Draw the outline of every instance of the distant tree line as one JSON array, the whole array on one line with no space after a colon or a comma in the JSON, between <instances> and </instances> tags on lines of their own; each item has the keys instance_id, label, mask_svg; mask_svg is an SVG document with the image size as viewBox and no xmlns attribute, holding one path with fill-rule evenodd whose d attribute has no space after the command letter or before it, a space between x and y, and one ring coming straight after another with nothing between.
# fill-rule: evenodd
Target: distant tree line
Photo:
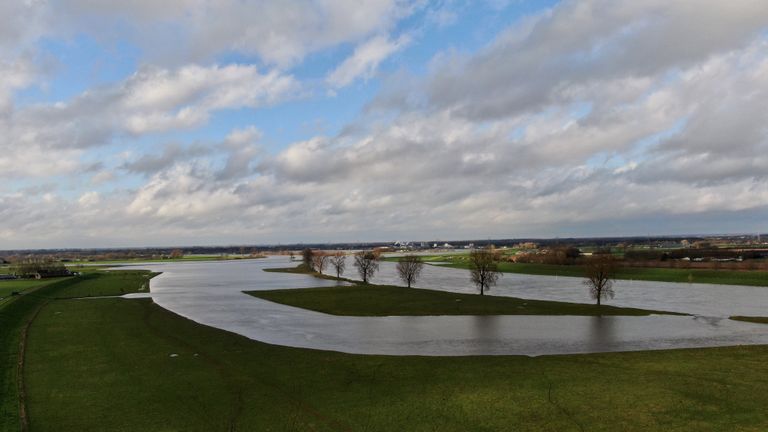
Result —
<instances>
[{"instance_id":1,"label":"distant tree line","mask_svg":"<svg viewBox=\"0 0 768 432\"><path fill-rule=\"evenodd\" d=\"M29 257L15 261L10 268L11 273L20 278L44 277L63 276L71 274L62 262L48 258L36 257Z\"/></svg>"}]
</instances>

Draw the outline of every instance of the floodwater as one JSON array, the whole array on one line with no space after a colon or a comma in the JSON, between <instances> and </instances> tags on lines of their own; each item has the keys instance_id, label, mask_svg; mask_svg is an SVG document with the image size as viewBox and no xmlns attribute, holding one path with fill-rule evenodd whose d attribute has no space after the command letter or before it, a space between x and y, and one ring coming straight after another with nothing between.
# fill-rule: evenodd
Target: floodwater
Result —
<instances>
[{"instance_id":1,"label":"floodwater","mask_svg":"<svg viewBox=\"0 0 768 432\"><path fill-rule=\"evenodd\" d=\"M733 321L722 318L722 313L702 316L590 317L568 316L494 316L348 317L334 316L278 304L246 295L241 291L328 286L336 283L304 275L262 272L264 268L294 265L285 256L258 260L148 264L140 267L162 272L151 284L152 297L160 306L201 323L237 333L259 341L288 346L366 354L409 355L538 355L720 346L747 344L768 344L768 326ZM528 282L506 275L494 294L566 300L575 295L569 291L586 292L578 279L565 282L560 278L532 277L533 288L522 288ZM466 271L426 266L420 286L431 287L436 283L449 290L472 292ZM384 263L377 281L390 282L395 265ZM673 294L675 308L652 306L661 309L684 309L682 298ZM629 293L617 286L617 298ZM642 294L634 293L632 297L642 301ZM697 309L701 300L692 302Z\"/></svg>"},{"instance_id":2,"label":"floodwater","mask_svg":"<svg viewBox=\"0 0 768 432\"><path fill-rule=\"evenodd\" d=\"M616 280L614 284L615 298L606 302L611 305L719 317L726 317L735 315L754 316L768 316L768 287L758 287L727 285ZM489 295L520 297L532 299L588 303L592 302L581 278L504 273L497 285L490 290ZM417 287L465 293L476 293L476 287L470 282L469 271L429 265L425 265L421 277L415 285ZM380 269L371 283L401 285L395 269L396 263L390 262L380 262ZM349 261L350 278L356 277Z\"/></svg>"}]
</instances>

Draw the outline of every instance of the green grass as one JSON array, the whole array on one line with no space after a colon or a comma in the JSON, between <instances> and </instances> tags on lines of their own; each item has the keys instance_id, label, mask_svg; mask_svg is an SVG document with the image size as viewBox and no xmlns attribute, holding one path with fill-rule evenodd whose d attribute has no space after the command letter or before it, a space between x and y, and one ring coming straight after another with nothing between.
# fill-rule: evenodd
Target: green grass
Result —
<instances>
[{"instance_id":1,"label":"green grass","mask_svg":"<svg viewBox=\"0 0 768 432\"><path fill-rule=\"evenodd\" d=\"M508 430L531 431L667 431L765 430L768 426L768 361L768 346L539 357L496 356L455 358L364 356L273 346L194 323L156 306L151 300L95 299L87 300L53 301L43 308L31 328L26 373L31 431L115 430L120 431L302 430L429 431Z\"/></svg>"},{"instance_id":2,"label":"green grass","mask_svg":"<svg viewBox=\"0 0 768 432\"><path fill-rule=\"evenodd\" d=\"M545 301L472 294L462 294L431 290L390 286L357 284L352 286L345 286L259 291L247 291L252 296L275 302L335 315L358 316L425 315L584 315L588 316L605 315L646 315L665 312L600 305Z\"/></svg>"},{"instance_id":3,"label":"green grass","mask_svg":"<svg viewBox=\"0 0 768 432\"><path fill-rule=\"evenodd\" d=\"M620 267L616 275L616 279L689 283L687 282L733 285L768 286L768 272L762 271L707 270L699 269L640 268L631 267ZM584 267L577 265L560 265L517 263L501 262L498 269L503 272L539 275L580 277L584 277ZM449 261L449 264L437 264L446 267L468 269L470 264L465 260L454 259L453 261L444 256L444 261Z\"/></svg>"},{"instance_id":4,"label":"green grass","mask_svg":"<svg viewBox=\"0 0 768 432\"><path fill-rule=\"evenodd\" d=\"M108 274L96 274L80 277L39 280L19 280L7 282L22 291L22 295L9 297L0 303L0 366L0 431L11 430L18 430L19 423L18 384L17 363L19 359L19 350L23 332L28 323L34 318L36 313L55 298L65 298L78 297L91 293L101 295L117 295L122 293L138 291L146 281L147 272L115 272ZM61 347L58 341L52 341L53 346ZM120 273L129 273L129 277Z\"/></svg>"},{"instance_id":5,"label":"green grass","mask_svg":"<svg viewBox=\"0 0 768 432\"><path fill-rule=\"evenodd\" d=\"M738 321L750 322L753 323L768 324L768 317L745 316L731 316L730 319Z\"/></svg>"},{"instance_id":6,"label":"green grass","mask_svg":"<svg viewBox=\"0 0 768 432\"><path fill-rule=\"evenodd\" d=\"M150 279L160 273L154 273L143 270L121 270L117 271L86 273L79 277L79 283L71 285L64 289L56 290L55 298L78 298L85 297L118 296L131 293L149 292L149 283Z\"/></svg>"},{"instance_id":7,"label":"green grass","mask_svg":"<svg viewBox=\"0 0 768 432\"><path fill-rule=\"evenodd\" d=\"M43 280L32 279L0 280L0 298L5 298L9 296L14 292L18 292L21 293L31 289L43 286L63 280L65 278L52 278L50 279L41 279ZM0 304L2 304L4 300L0 300Z\"/></svg>"}]
</instances>

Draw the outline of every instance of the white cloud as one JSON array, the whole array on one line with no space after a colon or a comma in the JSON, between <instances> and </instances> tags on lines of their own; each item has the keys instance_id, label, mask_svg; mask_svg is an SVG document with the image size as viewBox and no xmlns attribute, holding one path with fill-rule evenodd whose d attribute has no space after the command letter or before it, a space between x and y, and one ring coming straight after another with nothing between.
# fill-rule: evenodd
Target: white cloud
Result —
<instances>
[{"instance_id":1,"label":"white cloud","mask_svg":"<svg viewBox=\"0 0 768 432\"><path fill-rule=\"evenodd\" d=\"M71 0L51 5L58 22L53 25L63 31L76 32L88 31L108 39L123 29L157 62L184 62L209 59L223 52L235 52L257 56L269 64L289 66L298 62L307 54L343 43L355 42L388 29L400 18L412 12L414 2L402 0L368 0L362 1L340 0L272 0L253 2L237 0L182 0L162 1L132 0L117 2L108 2L89 0Z\"/></svg>"},{"instance_id":2,"label":"white cloud","mask_svg":"<svg viewBox=\"0 0 768 432\"><path fill-rule=\"evenodd\" d=\"M381 62L396 52L402 49L410 43L410 36L404 35L395 40L391 40L387 37L379 35L357 46L352 55L345 60L334 70L328 75L327 80L328 84L336 88L344 87L359 79L369 79L374 74Z\"/></svg>"},{"instance_id":3,"label":"white cloud","mask_svg":"<svg viewBox=\"0 0 768 432\"><path fill-rule=\"evenodd\" d=\"M83 193L78 200L79 204L84 207L92 207L100 203L100 197L99 193L94 191Z\"/></svg>"},{"instance_id":4,"label":"white cloud","mask_svg":"<svg viewBox=\"0 0 768 432\"><path fill-rule=\"evenodd\" d=\"M15 233L0 232L7 241L21 243L35 235L57 245L80 245L85 237L125 244L153 244L367 240L396 238L502 237L697 231L751 230L763 223L768 201L768 117L763 102L768 99L768 12L756 2L571 0L514 25L479 53L441 54L429 75L421 79L400 75L393 79L408 83L401 94L381 94L388 111L381 113L372 108L335 136L311 136L269 153L272 138L254 127L237 129L215 142L173 142L151 151L119 149L121 167L91 166L91 180L109 182L113 173L138 173L137 185L110 193L85 191L94 184L82 179L72 200L52 188L0 194L0 217ZM89 149L123 138L204 126L213 112L240 107L263 107L293 97L299 86L290 75L243 65L186 67L145 67L125 81L91 90L61 104L9 108L0 118L0 174L8 181L9 177L39 175L42 179L82 169ZM282 66L333 42L358 44L354 53L326 78L336 88L370 77L402 45L381 35L390 32L391 13L375 18L346 4L364 22L356 29L341 29L351 18L331 13L326 26L276 30L273 41L254 41L271 24L248 35L247 12L228 29L194 27L196 11L187 18L177 18L178 3L134 2L118 13L133 15L142 27L183 20L185 41L212 34L210 45L198 47L200 56L224 47L254 53ZM93 15L109 15L127 6L80 0L78 5L99 4ZM344 7L340 2L326 2L304 15ZM224 2L220 17L249 6ZM10 93L29 84L25 78L15 81ZM207 2L187 0L183 6L194 9Z\"/></svg>"},{"instance_id":5,"label":"white cloud","mask_svg":"<svg viewBox=\"0 0 768 432\"><path fill-rule=\"evenodd\" d=\"M112 144L114 138L125 135L136 136L195 128L205 124L213 112L228 109L264 107L294 96L298 90L298 84L292 77L273 71L262 73L253 65L233 65L204 67L192 65L176 69L144 68L122 82L89 90L67 102L34 105L10 111L0 117L0 169L0 176L15 176L21 173L32 175L49 175L72 172L80 166L79 158L86 149Z\"/></svg>"}]
</instances>

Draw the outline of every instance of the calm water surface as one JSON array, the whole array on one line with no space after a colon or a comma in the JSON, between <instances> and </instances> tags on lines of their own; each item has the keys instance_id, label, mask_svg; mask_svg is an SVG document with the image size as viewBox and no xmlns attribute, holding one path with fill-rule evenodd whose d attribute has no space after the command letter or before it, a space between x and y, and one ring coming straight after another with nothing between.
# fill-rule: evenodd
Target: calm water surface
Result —
<instances>
[{"instance_id":1,"label":"calm water surface","mask_svg":"<svg viewBox=\"0 0 768 432\"><path fill-rule=\"evenodd\" d=\"M262 260L148 264L140 266L164 273L151 281L152 296L159 305L198 322L238 333L256 340L282 345L365 354L420 355L492 355L507 354L534 355L702 347L748 344L768 344L768 326L731 321L722 317L731 313L760 315L768 304L765 288L653 283L618 283L616 289L618 298L610 304L688 312L701 316L593 317L559 316L438 316L416 317L339 317L278 304L246 295L241 291L328 286L336 283L303 275L262 272L264 268L294 265L285 257L273 257ZM492 294L551 300L589 301L580 279L505 274ZM427 266L418 286L460 292L472 292L467 271ZM394 263L383 263L376 283L395 283Z\"/></svg>"}]
</instances>

